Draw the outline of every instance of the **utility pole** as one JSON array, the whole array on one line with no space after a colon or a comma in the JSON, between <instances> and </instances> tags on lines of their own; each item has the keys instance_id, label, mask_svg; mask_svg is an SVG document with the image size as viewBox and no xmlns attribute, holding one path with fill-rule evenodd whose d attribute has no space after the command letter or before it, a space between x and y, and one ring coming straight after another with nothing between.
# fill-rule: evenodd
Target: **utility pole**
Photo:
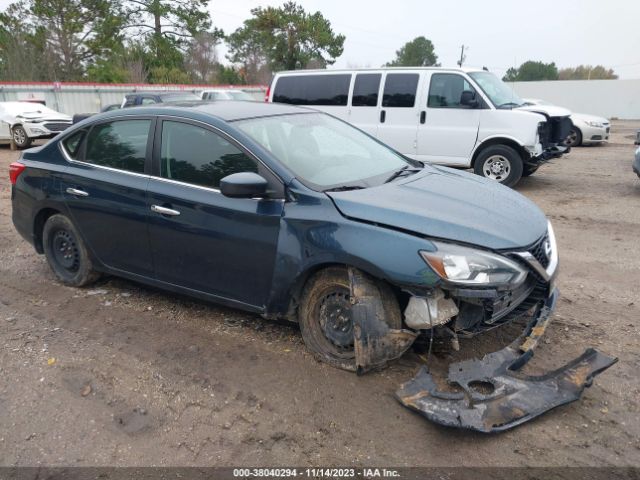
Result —
<instances>
[{"instance_id":1,"label":"utility pole","mask_svg":"<svg viewBox=\"0 0 640 480\"><path fill-rule=\"evenodd\" d=\"M456 63L460 66L458 67L462 67L463 64L466 58L466 57L464 54L465 46L463 45L462 44L461 49L460 60Z\"/></svg>"}]
</instances>

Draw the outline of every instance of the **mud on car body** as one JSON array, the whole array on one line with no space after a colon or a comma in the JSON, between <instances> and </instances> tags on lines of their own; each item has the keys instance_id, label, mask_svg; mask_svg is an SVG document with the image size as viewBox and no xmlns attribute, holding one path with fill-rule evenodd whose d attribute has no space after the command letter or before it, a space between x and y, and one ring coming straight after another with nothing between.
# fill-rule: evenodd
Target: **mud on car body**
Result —
<instances>
[{"instance_id":1,"label":"mud on car body","mask_svg":"<svg viewBox=\"0 0 640 480\"><path fill-rule=\"evenodd\" d=\"M104 272L271 317L282 317L299 322L306 345L317 357L334 365L363 373L405 353L420 332L442 329L465 336L480 333L526 314L538 324L553 309L558 258L553 229L541 211L525 197L495 182L471 174L408 159L358 129L328 115L298 107L248 102L195 103L134 108L92 116L42 147L25 151L19 161L11 165L13 219L16 229L44 255L61 282L82 287Z\"/></svg>"}]
</instances>

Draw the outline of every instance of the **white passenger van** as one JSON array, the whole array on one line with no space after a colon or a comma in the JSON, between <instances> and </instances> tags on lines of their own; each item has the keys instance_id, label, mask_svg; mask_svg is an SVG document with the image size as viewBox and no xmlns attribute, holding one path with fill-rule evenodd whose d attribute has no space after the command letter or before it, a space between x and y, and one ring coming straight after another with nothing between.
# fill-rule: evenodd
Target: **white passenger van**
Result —
<instances>
[{"instance_id":1,"label":"white passenger van","mask_svg":"<svg viewBox=\"0 0 640 480\"><path fill-rule=\"evenodd\" d=\"M473 168L476 173L511 186L515 185L521 177L533 174L541 164L568 151L563 142L572 127L568 110L552 106L528 106L504 83L492 73L479 69L455 69L428 67L403 67L359 70L302 70L276 73L266 96L265 101L308 106L329 113L358 127L412 159L456 167Z\"/></svg>"}]
</instances>

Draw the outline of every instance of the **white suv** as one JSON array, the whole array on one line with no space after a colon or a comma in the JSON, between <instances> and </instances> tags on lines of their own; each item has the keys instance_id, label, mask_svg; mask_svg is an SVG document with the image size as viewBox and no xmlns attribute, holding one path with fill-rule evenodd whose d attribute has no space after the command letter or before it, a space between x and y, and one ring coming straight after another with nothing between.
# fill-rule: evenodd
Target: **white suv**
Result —
<instances>
[{"instance_id":1,"label":"white suv","mask_svg":"<svg viewBox=\"0 0 640 480\"><path fill-rule=\"evenodd\" d=\"M35 138L51 138L72 125L72 118L49 108L39 103L14 101L0 102L0 141L9 141L13 140L18 148L28 148Z\"/></svg>"},{"instance_id":2,"label":"white suv","mask_svg":"<svg viewBox=\"0 0 640 480\"><path fill-rule=\"evenodd\" d=\"M504 83L493 74L481 69L413 68L405 67L357 70L307 70L276 73L266 97L267 101L309 106L334 115L358 127L412 159L457 167L473 168L476 173L510 186L515 185L521 177L531 175L543 163L568 151L563 142L571 130L570 111L554 106L528 106Z\"/></svg>"}]
</instances>

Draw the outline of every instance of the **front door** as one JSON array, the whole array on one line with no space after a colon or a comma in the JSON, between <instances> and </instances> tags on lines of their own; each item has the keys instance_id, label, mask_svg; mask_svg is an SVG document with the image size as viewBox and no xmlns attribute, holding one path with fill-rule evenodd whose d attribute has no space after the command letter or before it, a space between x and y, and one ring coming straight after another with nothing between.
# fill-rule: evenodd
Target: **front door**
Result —
<instances>
[{"instance_id":1,"label":"front door","mask_svg":"<svg viewBox=\"0 0 640 480\"><path fill-rule=\"evenodd\" d=\"M147 207L150 213L149 232L156 276L159 280L259 308L265 305L271 287L283 201L267 199L236 199L223 196L218 189L220 180L229 174L250 171L259 173L271 181L277 181L260 163L222 133L199 124L177 119L164 119L157 130L154 152L154 175L148 186Z\"/></svg>"},{"instance_id":2,"label":"front door","mask_svg":"<svg viewBox=\"0 0 640 480\"><path fill-rule=\"evenodd\" d=\"M429 86L423 86L421 121L418 126L417 141L417 154L416 159L440 164L463 166L469 166L471 154L477 140L481 109L463 105L460 103L463 91L472 92L480 103L480 97L469 83L462 75L454 73L432 73L430 79Z\"/></svg>"},{"instance_id":3,"label":"front door","mask_svg":"<svg viewBox=\"0 0 640 480\"><path fill-rule=\"evenodd\" d=\"M382 103L379 111L377 136L379 140L389 145L401 153L410 157L415 157L416 151L416 138L419 118L416 97L420 77L420 73L387 73L385 77Z\"/></svg>"},{"instance_id":4,"label":"front door","mask_svg":"<svg viewBox=\"0 0 640 480\"><path fill-rule=\"evenodd\" d=\"M73 221L96 258L110 269L151 277L153 270L147 234L147 221L146 190L149 179L151 144L150 135L153 125L153 119L141 117L109 121L93 125L91 129L78 132L63 141L63 147L70 162L61 179L61 189Z\"/></svg>"}]
</instances>

